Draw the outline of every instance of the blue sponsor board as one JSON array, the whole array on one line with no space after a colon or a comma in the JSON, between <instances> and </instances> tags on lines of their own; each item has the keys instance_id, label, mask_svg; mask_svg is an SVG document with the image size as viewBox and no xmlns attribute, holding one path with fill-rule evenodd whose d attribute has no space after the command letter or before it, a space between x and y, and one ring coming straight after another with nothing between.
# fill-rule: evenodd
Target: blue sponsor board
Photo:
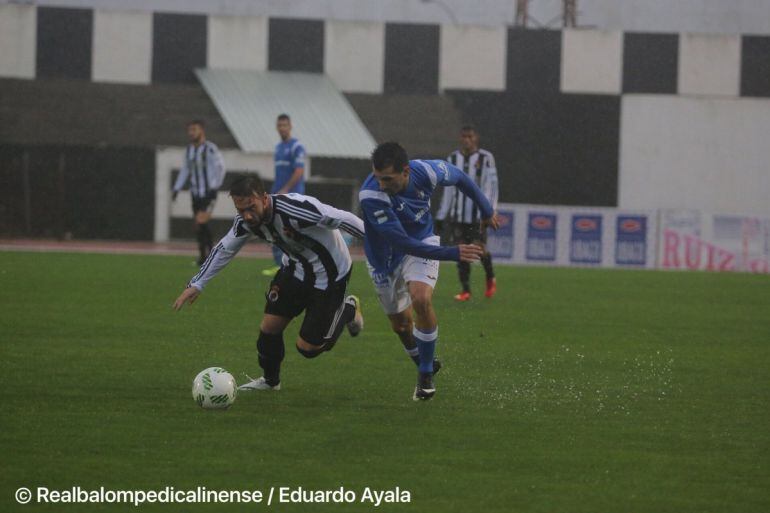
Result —
<instances>
[{"instance_id":1,"label":"blue sponsor board","mask_svg":"<svg viewBox=\"0 0 770 513\"><path fill-rule=\"evenodd\" d=\"M600 264L602 259L602 216L598 215L588 215L576 214L572 216L571 229L570 254L570 262L575 263Z\"/></svg>"},{"instance_id":2,"label":"blue sponsor board","mask_svg":"<svg viewBox=\"0 0 770 513\"><path fill-rule=\"evenodd\" d=\"M615 264L620 265L634 265L645 266L647 253L647 216L640 216L620 215L617 217L616 230Z\"/></svg>"},{"instance_id":3,"label":"blue sponsor board","mask_svg":"<svg viewBox=\"0 0 770 513\"><path fill-rule=\"evenodd\" d=\"M526 259L534 261L556 261L556 223L557 215L554 213L548 213L530 212L528 215L528 223L526 249Z\"/></svg>"},{"instance_id":4,"label":"blue sponsor board","mask_svg":"<svg viewBox=\"0 0 770 513\"><path fill-rule=\"evenodd\" d=\"M499 225L497 231L488 229L487 240L487 248L493 257L497 259L509 260L513 260L514 236L514 211L498 211Z\"/></svg>"}]
</instances>

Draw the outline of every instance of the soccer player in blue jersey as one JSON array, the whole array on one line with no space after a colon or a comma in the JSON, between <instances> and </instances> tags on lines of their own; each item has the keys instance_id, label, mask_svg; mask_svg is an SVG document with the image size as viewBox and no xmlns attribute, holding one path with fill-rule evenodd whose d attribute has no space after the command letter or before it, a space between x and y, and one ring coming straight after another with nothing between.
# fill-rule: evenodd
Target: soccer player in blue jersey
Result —
<instances>
[{"instance_id":1,"label":"soccer player in blue jersey","mask_svg":"<svg viewBox=\"0 0 770 513\"><path fill-rule=\"evenodd\" d=\"M380 303L390 320L392 329L399 337L407 352L418 365L418 381L413 396L413 400L428 400L436 393L433 379L435 346L438 335L437 319L432 304L432 294L437 280L440 260L471 262L479 260L484 250L475 244L462 244L451 247L440 246L440 238L433 233L433 221L430 211L430 199L437 185L456 186L476 204L482 213L481 227L498 229L497 217L485 195L465 173L445 161L435 160L409 160L406 152L396 141L379 144L372 154L373 171L364 182L359 193L360 204L364 215L365 235L365 249L370 274L376 289Z\"/></svg>"},{"instance_id":2,"label":"soccer player in blue jersey","mask_svg":"<svg viewBox=\"0 0 770 513\"><path fill-rule=\"evenodd\" d=\"M290 116L284 113L278 116L276 122L276 128L281 140L275 147L274 158L275 180L271 189L271 194L283 194L292 193L305 194L305 186L304 174L305 166L305 149L298 139L291 136L292 126ZM272 251L276 267L264 270L263 275L272 276L281 267L282 251L274 245Z\"/></svg>"}]
</instances>

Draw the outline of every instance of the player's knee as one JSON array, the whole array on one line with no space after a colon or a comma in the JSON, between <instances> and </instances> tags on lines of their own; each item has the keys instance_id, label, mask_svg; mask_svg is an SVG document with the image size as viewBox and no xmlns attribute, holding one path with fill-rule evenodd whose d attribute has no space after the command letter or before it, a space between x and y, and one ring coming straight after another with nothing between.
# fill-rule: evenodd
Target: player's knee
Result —
<instances>
[{"instance_id":1,"label":"player's knee","mask_svg":"<svg viewBox=\"0 0 770 513\"><path fill-rule=\"evenodd\" d=\"M410 320L403 320L399 319L397 320L392 320L391 325L392 331L398 335L406 334L410 334L412 330L412 324Z\"/></svg>"},{"instance_id":2,"label":"player's knee","mask_svg":"<svg viewBox=\"0 0 770 513\"><path fill-rule=\"evenodd\" d=\"M282 335L283 330L278 327L266 322L262 322L260 325L260 332L270 335Z\"/></svg>"},{"instance_id":3,"label":"player's knee","mask_svg":"<svg viewBox=\"0 0 770 513\"><path fill-rule=\"evenodd\" d=\"M430 311L432 307L432 295L430 292L420 291L412 294L412 305L415 310L419 313L426 313Z\"/></svg>"},{"instance_id":4,"label":"player's knee","mask_svg":"<svg viewBox=\"0 0 770 513\"><path fill-rule=\"evenodd\" d=\"M296 347L298 352L303 356L308 359L316 357L324 351L322 346L315 345L308 342L301 338L299 338L296 343Z\"/></svg>"}]
</instances>

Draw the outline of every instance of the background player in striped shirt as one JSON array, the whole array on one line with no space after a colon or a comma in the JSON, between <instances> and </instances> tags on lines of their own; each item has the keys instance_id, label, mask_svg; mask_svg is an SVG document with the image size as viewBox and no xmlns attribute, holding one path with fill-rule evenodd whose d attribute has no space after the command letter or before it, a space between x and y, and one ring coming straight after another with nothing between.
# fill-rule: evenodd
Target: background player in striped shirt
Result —
<instances>
[{"instance_id":1,"label":"background player in striped shirt","mask_svg":"<svg viewBox=\"0 0 770 513\"><path fill-rule=\"evenodd\" d=\"M397 142L379 144L372 154L373 171L366 179L359 193L360 204L364 214L365 236L365 250L370 272L380 303L391 322L392 329L399 337L410 356L418 356L418 380L413 397L414 401L430 399L436 393L433 381L435 344L438 337L437 319L432 304L432 295L438 276L439 260L447 260L471 262L479 259L483 251L478 245L462 244L452 247L439 246L440 240L433 232L433 222L430 210L430 199L437 185L448 186L455 185L472 198L481 211L482 224L497 229L497 218L491 205L468 175L446 162L437 160L409 160L406 152ZM411 316L414 308L416 319Z\"/></svg>"},{"instance_id":2,"label":"background player in striped shirt","mask_svg":"<svg viewBox=\"0 0 770 513\"><path fill-rule=\"evenodd\" d=\"M281 140L276 146L274 152L274 160L275 180L271 189L271 194L280 194L293 193L304 194L305 190L304 172L305 168L305 149L298 139L291 136L292 126L290 116L284 113L278 116L276 122L276 128ZM281 266L281 250L273 245L273 255L276 266ZM263 270L264 275L271 276L277 271L277 267Z\"/></svg>"},{"instance_id":3,"label":"background player in striped shirt","mask_svg":"<svg viewBox=\"0 0 770 513\"><path fill-rule=\"evenodd\" d=\"M208 223L216 201L218 190L224 180L225 170L224 160L216 144L206 139L203 120L192 120L187 127L187 131L190 142L186 149L183 163L176 181L173 187L172 199L176 200L178 193L186 184L189 178L196 237L199 248L199 256L198 265L201 265L212 249L213 239Z\"/></svg>"},{"instance_id":4,"label":"background player in striped shirt","mask_svg":"<svg viewBox=\"0 0 770 513\"><path fill-rule=\"evenodd\" d=\"M345 325L353 337L364 327L358 299L354 296L345 296L352 266L351 256L339 230L343 230L359 238L363 238L364 223L353 214L322 203L315 198L298 194L267 194L260 179L254 175L238 179L232 186L230 194L237 212L231 229L220 241L174 304L177 311L187 303L193 303L210 280L227 265L248 240L259 239L272 243L283 251L282 264L269 286L257 344L259 363L264 375L241 386L240 390L280 390L280 368L284 355L283 332L292 319L305 312L296 345L298 351L307 358L313 358L333 347Z\"/></svg>"},{"instance_id":5,"label":"background player in striped shirt","mask_svg":"<svg viewBox=\"0 0 770 513\"><path fill-rule=\"evenodd\" d=\"M492 297L496 291L496 284L491 255L486 248L487 233L481 226L482 217L481 212L470 197L457 187L445 187L441 204L436 216L438 233L444 233L443 221L447 221L451 241L477 244L485 250L480 260L486 273L486 297ZM478 132L473 126L468 125L461 127L460 138L460 149L452 153L447 160L467 175L479 187L494 209L497 207L498 193L498 176L494 158L491 152L480 148ZM458 262L457 267L462 290L454 299L465 302L471 298L470 275L472 266L467 262Z\"/></svg>"}]
</instances>

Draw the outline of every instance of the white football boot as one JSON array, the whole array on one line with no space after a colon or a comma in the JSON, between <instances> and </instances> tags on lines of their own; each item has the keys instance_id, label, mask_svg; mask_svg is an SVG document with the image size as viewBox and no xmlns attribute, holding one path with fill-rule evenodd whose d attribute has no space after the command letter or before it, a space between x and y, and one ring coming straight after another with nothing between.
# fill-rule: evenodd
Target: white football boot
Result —
<instances>
[{"instance_id":1,"label":"white football boot","mask_svg":"<svg viewBox=\"0 0 770 513\"><path fill-rule=\"evenodd\" d=\"M364 319L362 313L361 304L359 298L354 295L350 295L346 298L345 302L354 306L355 308L355 316L346 326L351 336L354 337L358 336L364 327Z\"/></svg>"},{"instance_id":2,"label":"white football boot","mask_svg":"<svg viewBox=\"0 0 770 513\"><path fill-rule=\"evenodd\" d=\"M269 385L263 376L257 379L253 379L247 375L246 376L250 381L238 387L238 390L243 391L253 391L270 390L279 391L281 387L280 383L274 386Z\"/></svg>"}]
</instances>

